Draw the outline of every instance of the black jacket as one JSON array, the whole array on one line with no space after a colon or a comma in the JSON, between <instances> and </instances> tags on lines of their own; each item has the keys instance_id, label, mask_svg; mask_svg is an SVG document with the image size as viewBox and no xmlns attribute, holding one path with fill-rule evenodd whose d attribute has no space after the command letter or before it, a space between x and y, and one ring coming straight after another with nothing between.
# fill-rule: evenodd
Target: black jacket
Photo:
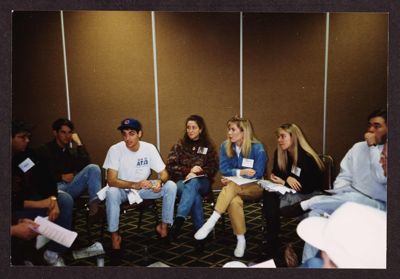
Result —
<instances>
[{"instance_id":1,"label":"black jacket","mask_svg":"<svg viewBox=\"0 0 400 279\"><path fill-rule=\"evenodd\" d=\"M89 155L86 149L83 145L76 148L70 148L69 146L63 149L59 146L55 140L53 140L41 146L37 150L41 157L42 157L50 163L51 167L51 171L55 181L59 182L62 181L61 175L68 173L77 173L90 163Z\"/></svg>"},{"instance_id":2,"label":"black jacket","mask_svg":"<svg viewBox=\"0 0 400 279\"><path fill-rule=\"evenodd\" d=\"M302 186L300 193L304 194L308 194L314 191L322 189L322 173L317 164L312 156L307 153L299 146L298 151L298 158L297 167L301 169L299 176L291 172L292 168L293 160L289 155L288 158L288 163L286 168L283 172L278 168L277 157L277 150L275 150L274 155L274 161L272 173L286 181L288 177L290 176L298 180ZM286 182L284 186L290 187Z\"/></svg>"},{"instance_id":3,"label":"black jacket","mask_svg":"<svg viewBox=\"0 0 400 279\"><path fill-rule=\"evenodd\" d=\"M24 209L23 205L25 200L41 200L49 197L50 196L57 196L57 186L55 181L49 171L50 169L48 162L32 149L27 149L27 150L13 155L12 160L12 212ZM33 167L25 172L18 166L29 158L34 163Z\"/></svg>"}]
</instances>

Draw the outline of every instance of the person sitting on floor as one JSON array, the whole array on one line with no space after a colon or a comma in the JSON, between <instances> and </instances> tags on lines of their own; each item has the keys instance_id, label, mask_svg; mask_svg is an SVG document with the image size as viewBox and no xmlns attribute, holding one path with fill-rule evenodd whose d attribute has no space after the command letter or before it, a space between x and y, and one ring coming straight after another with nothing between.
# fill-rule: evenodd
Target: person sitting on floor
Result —
<instances>
[{"instance_id":1,"label":"person sitting on floor","mask_svg":"<svg viewBox=\"0 0 400 279\"><path fill-rule=\"evenodd\" d=\"M154 145L140 140L142 136L142 125L138 120L131 118L123 119L117 130L120 130L123 140L111 146L108 151L103 166L107 173L107 183L110 186L106 193L106 206L108 230L111 234L113 254L119 255L121 251L121 243L122 239L118 231L119 227L120 208L120 204L128 200L128 195L131 190L135 190L142 199L154 199L163 198L162 205L162 222L156 226L156 231L162 239L168 236L168 225L173 223L174 206L177 188L175 183L170 180L166 167L158 151ZM152 170L156 171L160 178L156 180L148 180Z\"/></svg>"},{"instance_id":2,"label":"person sitting on floor","mask_svg":"<svg viewBox=\"0 0 400 279\"><path fill-rule=\"evenodd\" d=\"M99 200L96 194L101 188L101 171L99 166L95 164L91 164L89 155L79 136L74 130L74 125L69 119L59 118L53 122L52 127L54 138L53 140L41 146L38 150L41 154L47 160L52 167L52 174L57 183L58 189L69 193L74 199L80 196L83 192L87 190L89 197L88 205L89 211L89 223L93 224L106 217L104 211L99 205ZM77 148L70 148L71 141L75 144Z\"/></svg>"},{"instance_id":3,"label":"person sitting on floor","mask_svg":"<svg viewBox=\"0 0 400 279\"><path fill-rule=\"evenodd\" d=\"M24 250L19 248L22 244L17 238L19 229L25 228L25 238L31 238L32 234L27 233L26 226L36 227L33 223L25 220L28 219L32 220L39 216L48 216L48 219L67 229L71 229L72 221L73 199L68 193L58 190L56 183L53 178L49 173L49 168L48 161L44 160L40 155L28 147L30 141L31 129L29 125L21 121L12 121L12 136L11 140L12 150L12 224L11 229L12 233L11 250L12 253L11 258L13 264L23 264L24 258ZM51 240L48 244L43 256L45 261L50 265L57 266L65 266L62 256L67 250L67 248Z\"/></svg>"},{"instance_id":4,"label":"person sitting on floor","mask_svg":"<svg viewBox=\"0 0 400 279\"><path fill-rule=\"evenodd\" d=\"M298 235L306 242L320 250L320 256L315 258L311 258L300 267L313 268L361 268L365 269L378 268L386 268L386 247L387 217L386 212L364 205L352 202L346 202L334 211L330 217L319 217L315 216L309 217L301 221L297 228Z\"/></svg>"},{"instance_id":5,"label":"person sitting on floor","mask_svg":"<svg viewBox=\"0 0 400 279\"><path fill-rule=\"evenodd\" d=\"M203 205L203 196L210 192L210 188L212 184L214 176L218 170L218 158L213 145L209 137L205 122L201 116L195 115L190 115L185 122L185 132L183 138L176 144L172 148L168 156L167 165L167 170L170 175L172 180L176 182L180 199L175 219L172 227L170 231L170 239L176 239L184 222L186 217L191 213L195 232L204 224ZM190 180L185 182L188 178Z\"/></svg>"},{"instance_id":6,"label":"person sitting on floor","mask_svg":"<svg viewBox=\"0 0 400 279\"><path fill-rule=\"evenodd\" d=\"M278 192L264 190L263 195L263 209L266 220L266 246L263 252L266 258L274 258L278 263L283 255L280 248L281 242L279 237L280 229L280 208L309 198L321 192L322 186L322 172L325 166L318 155L307 141L300 128L295 124L282 124L277 131L277 148L274 154L273 168L270 179L274 183L283 185L297 192L293 193L288 192L283 195Z\"/></svg>"},{"instance_id":7,"label":"person sitting on floor","mask_svg":"<svg viewBox=\"0 0 400 279\"><path fill-rule=\"evenodd\" d=\"M227 121L228 131L228 139L221 144L220 151L220 171L223 176L234 176L255 179L261 179L264 174L268 158L265 150L263 144L256 139L251 122L247 119L234 117ZM254 199L260 199L262 196L262 189L260 185L254 182L243 185L238 185L227 178L223 177L221 181L223 187L218 197L213 213L204 225L198 230L194 236L198 240L205 239L212 230L216 223L223 213L228 210L229 216L234 233L237 239L237 244L233 254L237 257L243 257L246 246L245 233L246 231L245 218L243 207L243 199L249 198Z\"/></svg>"}]
</instances>

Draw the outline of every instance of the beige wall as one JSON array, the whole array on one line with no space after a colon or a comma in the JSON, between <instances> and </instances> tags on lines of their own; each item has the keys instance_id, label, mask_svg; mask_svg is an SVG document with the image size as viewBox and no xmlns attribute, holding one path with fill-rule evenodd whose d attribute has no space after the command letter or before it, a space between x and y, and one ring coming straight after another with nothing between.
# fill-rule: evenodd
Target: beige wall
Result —
<instances>
[{"instance_id":1,"label":"beige wall","mask_svg":"<svg viewBox=\"0 0 400 279\"><path fill-rule=\"evenodd\" d=\"M64 12L64 18L69 81L71 116L95 163L102 164L109 146L121 139L116 127L121 119L128 116L138 118L144 126L144 140L156 144L157 135L154 84L151 12ZM276 145L274 132L279 125L286 122L293 122L300 125L317 152L322 152L323 140L324 73L325 59L325 14L273 14L245 13L243 20L243 114L252 120L258 137L266 146L271 158ZM188 13L156 12L159 117L160 152L165 159L170 148L183 133L184 120L188 115L196 113L205 117L212 138L218 146L225 138L227 119L240 112L240 13ZM327 151L338 163L352 144L361 139L366 125L366 115L375 108L386 105L388 14L331 13L330 25L327 115ZM28 120L36 126L32 145L36 145L51 139L50 124L56 117L67 116L61 35L60 14L56 12L13 12L13 117Z\"/></svg>"}]
</instances>

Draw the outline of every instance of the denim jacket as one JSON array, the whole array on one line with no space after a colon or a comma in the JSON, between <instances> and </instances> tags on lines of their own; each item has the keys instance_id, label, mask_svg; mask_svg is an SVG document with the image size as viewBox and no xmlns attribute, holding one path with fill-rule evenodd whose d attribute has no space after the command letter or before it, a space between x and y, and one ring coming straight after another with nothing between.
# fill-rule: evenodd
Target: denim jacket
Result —
<instances>
[{"instance_id":1,"label":"denim jacket","mask_svg":"<svg viewBox=\"0 0 400 279\"><path fill-rule=\"evenodd\" d=\"M236 171L240 169L245 169L250 167L244 167L242 164L244 158L242 152L238 157L234 151L234 156L231 158L228 157L225 150L226 141L221 144L220 149L220 171L223 176L236 176ZM242 176L246 178L251 178L260 179L263 177L266 167L268 161L268 157L266 151L261 143L252 143L251 152L247 159L251 159L254 160L252 169L256 170L256 174L253 176ZM235 148L235 144L233 144L232 147Z\"/></svg>"}]
</instances>

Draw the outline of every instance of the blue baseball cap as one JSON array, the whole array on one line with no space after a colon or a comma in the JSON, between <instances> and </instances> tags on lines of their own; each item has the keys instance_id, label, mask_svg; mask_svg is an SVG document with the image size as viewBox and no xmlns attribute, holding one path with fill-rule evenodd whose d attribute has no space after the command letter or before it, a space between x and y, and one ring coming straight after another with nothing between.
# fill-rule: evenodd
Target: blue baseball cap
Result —
<instances>
[{"instance_id":1,"label":"blue baseball cap","mask_svg":"<svg viewBox=\"0 0 400 279\"><path fill-rule=\"evenodd\" d=\"M131 118L127 118L123 120L122 119L120 126L116 129L123 131L121 130L127 129L131 129L136 131L137 132L141 131L142 127L140 122L138 120Z\"/></svg>"}]
</instances>

